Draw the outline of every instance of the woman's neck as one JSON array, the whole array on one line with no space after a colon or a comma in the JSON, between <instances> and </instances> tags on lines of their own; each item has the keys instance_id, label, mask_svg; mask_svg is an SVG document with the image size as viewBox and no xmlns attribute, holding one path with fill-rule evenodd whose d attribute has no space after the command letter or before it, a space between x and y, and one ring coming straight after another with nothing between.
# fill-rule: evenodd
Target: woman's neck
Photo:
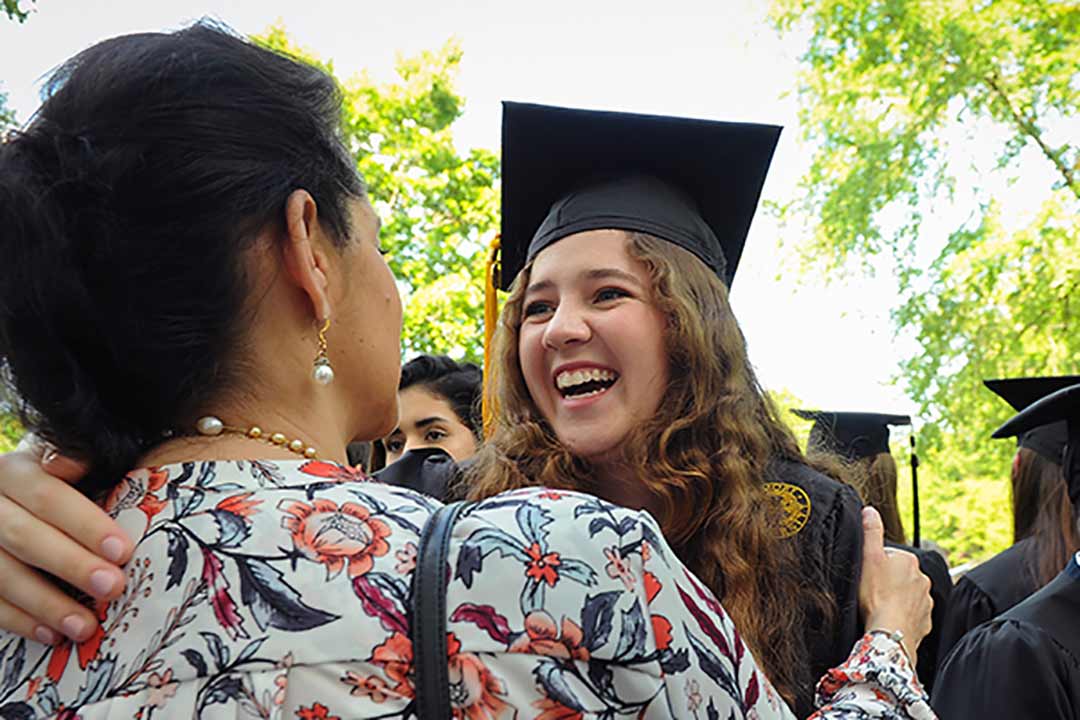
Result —
<instances>
[{"instance_id":1,"label":"woman's neck","mask_svg":"<svg viewBox=\"0 0 1080 720\"><path fill-rule=\"evenodd\" d=\"M335 409L332 395L326 392L324 397L285 400L271 404L249 401L210 406L204 414L216 417L226 426L243 432L226 431L214 436L201 435L194 426L175 428L177 436L155 447L140 460L140 465L153 466L193 460L290 459L304 458L303 450L298 453L270 441L271 436L279 432L288 441L299 440L305 448L315 448L315 458L344 464L348 463L345 448L350 439L342 424L342 414ZM261 429L260 439L252 438L245 434L252 426ZM274 397L273 393L267 392L267 397Z\"/></svg>"},{"instance_id":2,"label":"woman's neck","mask_svg":"<svg viewBox=\"0 0 1080 720\"><path fill-rule=\"evenodd\" d=\"M659 520L663 505L659 498L653 494L632 469L621 463L615 462L605 462L593 464L593 491L600 497L619 506L637 510L645 509Z\"/></svg>"}]
</instances>

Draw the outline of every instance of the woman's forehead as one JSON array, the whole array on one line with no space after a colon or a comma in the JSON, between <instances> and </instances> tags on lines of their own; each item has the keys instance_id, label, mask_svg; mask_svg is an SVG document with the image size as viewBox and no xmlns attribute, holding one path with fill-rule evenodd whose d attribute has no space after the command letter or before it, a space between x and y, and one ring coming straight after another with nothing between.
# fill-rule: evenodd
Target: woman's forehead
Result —
<instances>
[{"instance_id":1,"label":"woman's forehead","mask_svg":"<svg viewBox=\"0 0 1080 720\"><path fill-rule=\"evenodd\" d=\"M603 229L583 232L568 236L541 251L532 264L529 287L548 281L571 279L605 270L617 270L634 276L640 280L645 279L645 267L628 253L629 237L626 231Z\"/></svg>"}]
</instances>

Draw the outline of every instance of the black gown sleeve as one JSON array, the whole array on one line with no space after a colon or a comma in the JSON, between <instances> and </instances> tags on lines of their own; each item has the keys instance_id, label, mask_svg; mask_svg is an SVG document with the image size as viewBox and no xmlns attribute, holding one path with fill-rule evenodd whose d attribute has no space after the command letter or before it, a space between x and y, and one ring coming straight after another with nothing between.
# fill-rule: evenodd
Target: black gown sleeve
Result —
<instances>
[{"instance_id":1,"label":"black gown sleeve","mask_svg":"<svg viewBox=\"0 0 1080 720\"><path fill-rule=\"evenodd\" d=\"M919 679L927 693L931 693L938 665L943 627L949 611L953 586L946 562L940 554L932 550L921 549L905 546L896 546L901 549L912 552L917 556L921 572L931 580L931 596L933 601L932 618L932 629L919 645L917 656L917 672Z\"/></svg>"},{"instance_id":2,"label":"black gown sleeve","mask_svg":"<svg viewBox=\"0 0 1080 720\"><path fill-rule=\"evenodd\" d=\"M938 648L939 657L944 658L968 631L998 615L998 610L989 596L967 577L962 577L955 584L949 602L949 607L943 622Z\"/></svg>"},{"instance_id":3,"label":"black gown sleeve","mask_svg":"<svg viewBox=\"0 0 1080 720\"><path fill-rule=\"evenodd\" d=\"M1078 686L1080 680L1074 659L1047 633L1031 624L1000 618L981 626L965 635L956 645L941 666L935 684L932 705L940 718L976 718L980 720L1073 719L1080 717Z\"/></svg>"},{"instance_id":4,"label":"black gown sleeve","mask_svg":"<svg viewBox=\"0 0 1080 720\"><path fill-rule=\"evenodd\" d=\"M831 622L821 622L812 611L808 613L807 641L813 677L819 678L829 669L843 662L862 633L862 624L859 616L858 587L861 570L863 537L861 519L862 502L851 487L834 482L824 502L812 511L821 513L819 526L805 540L818 544L824 578L823 589L830 594L836 606Z\"/></svg>"}]
</instances>

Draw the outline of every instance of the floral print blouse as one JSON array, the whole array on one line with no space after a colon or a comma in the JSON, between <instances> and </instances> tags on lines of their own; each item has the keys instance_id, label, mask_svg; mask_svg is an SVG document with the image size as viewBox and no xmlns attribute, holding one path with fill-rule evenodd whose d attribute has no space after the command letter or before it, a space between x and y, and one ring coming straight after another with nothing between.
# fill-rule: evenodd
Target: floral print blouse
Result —
<instances>
[{"instance_id":1,"label":"floral print blouse","mask_svg":"<svg viewBox=\"0 0 1080 720\"><path fill-rule=\"evenodd\" d=\"M0 719L147 720L175 717L324 720L413 717L408 602L420 530L437 502L411 491L369 482L358 471L319 461L198 462L133 471L111 492L106 508L139 541L123 596L97 608L101 629L86 642L48 647L0 633ZM721 605L678 561L651 516L575 493L530 488L483 501L457 523L451 548L448 598L449 668L455 717L473 720L620 718L791 718L791 713L759 669ZM868 634L843 666L830 672L817 688L821 718L933 718L912 669L891 639Z\"/></svg>"}]
</instances>

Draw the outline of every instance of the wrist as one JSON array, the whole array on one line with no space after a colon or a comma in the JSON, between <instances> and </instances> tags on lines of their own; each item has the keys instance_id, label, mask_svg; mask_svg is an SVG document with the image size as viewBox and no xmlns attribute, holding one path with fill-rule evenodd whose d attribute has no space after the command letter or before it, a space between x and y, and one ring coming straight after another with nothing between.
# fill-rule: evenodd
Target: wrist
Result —
<instances>
[{"instance_id":1,"label":"wrist","mask_svg":"<svg viewBox=\"0 0 1080 720\"><path fill-rule=\"evenodd\" d=\"M878 625L876 626L869 626L866 632L871 635L877 635L886 637L899 647L913 668L915 667L915 657L911 647L909 647L909 642L905 634L901 629L894 627L885 627Z\"/></svg>"}]
</instances>

